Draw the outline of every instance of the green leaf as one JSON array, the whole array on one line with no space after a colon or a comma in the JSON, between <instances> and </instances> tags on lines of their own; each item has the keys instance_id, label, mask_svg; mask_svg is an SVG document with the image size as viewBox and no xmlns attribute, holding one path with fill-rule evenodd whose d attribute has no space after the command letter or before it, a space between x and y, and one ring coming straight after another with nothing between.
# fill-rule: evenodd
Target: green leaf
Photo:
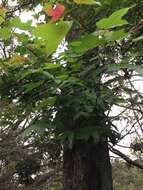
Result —
<instances>
[{"instance_id":1,"label":"green leaf","mask_svg":"<svg viewBox=\"0 0 143 190\"><path fill-rule=\"evenodd\" d=\"M11 18L10 25L12 27L17 28L23 30L29 30L34 27L31 26L32 22L33 21L29 21L25 23L26 22L22 22L19 18L13 18L12 20Z\"/></svg>"},{"instance_id":2,"label":"green leaf","mask_svg":"<svg viewBox=\"0 0 143 190\"><path fill-rule=\"evenodd\" d=\"M45 63L44 69L50 70L51 69L55 69L61 67L61 64L57 64L56 62L56 64L52 63Z\"/></svg>"},{"instance_id":3,"label":"green leaf","mask_svg":"<svg viewBox=\"0 0 143 190\"><path fill-rule=\"evenodd\" d=\"M142 66L129 64L128 62L125 62L117 64L112 64L108 65L107 70L108 72L117 71L125 68L134 70L135 71L142 75L143 73L143 67Z\"/></svg>"},{"instance_id":4,"label":"green leaf","mask_svg":"<svg viewBox=\"0 0 143 190\"><path fill-rule=\"evenodd\" d=\"M68 79L69 75L67 74L61 74L57 76L56 79L62 81L64 81Z\"/></svg>"},{"instance_id":5,"label":"green leaf","mask_svg":"<svg viewBox=\"0 0 143 190\"><path fill-rule=\"evenodd\" d=\"M10 38L11 33L11 29L6 27L2 28L0 28L0 38L3 38L1 39L6 40Z\"/></svg>"},{"instance_id":6,"label":"green leaf","mask_svg":"<svg viewBox=\"0 0 143 190\"><path fill-rule=\"evenodd\" d=\"M21 135L23 137L25 137L29 135L33 132L35 132L39 135L43 135L45 131L45 130L51 128L49 129L53 128L53 127L49 121L44 119L42 119L40 120L30 124L23 132Z\"/></svg>"},{"instance_id":7,"label":"green leaf","mask_svg":"<svg viewBox=\"0 0 143 190\"><path fill-rule=\"evenodd\" d=\"M87 35L76 41L71 42L70 45L70 46L74 52L79 53L83 53L89 50L90 49L94 48L100 45L102 45L106 42L101 38L100 39L97 35L96 37L96 34L92 33L92 34Z\"/></svg>"},{"instance_id":8,"label":"green leaf","mask_svg":"<svg viewBox=\"0 0 143 190\"><path fill-rule=\"evenodd\" d=\"M114 12L112 15L107 18L102 19L96 23L97 27L101 29L108 29L113 28L119 26L121 26L129 23L125 20L121 18L128 12L128 11L131 7L128 8L123 8Z\"/></svg>"},{"instance_id":9,"label":"green leaf","mask_svg":"<svg viewBox=\"0 0 143 190\"><path fill-rule=\"evenodd\" d=\"M27 89L25 91L26 93L31 91L38 87L42 84L43 84L44 81L37 81L39 82L34 82L36 83L32 82L25 85L23 86Z\"/></svg>"},{"instance_id":10,"label":"green leaf","mask_svg":"<svg viewBox=\"0 0 143 190\"><path fill-rule=\"evenodd\" d=\"M42 71L42 74L48 79L55 81L55 79L54 75L51 74L47 71Z\"/></svg>"},{"instance_id":11,"label":"green leaf","mask_svg":"<svg viewBox=\"0 0 143 190\"><path fill-rule=\"evenodd\" d=\"M127 37L128 33L127 33L123 30L119 30L117 31L107 31L104 33L104 37L105 37L107 41L116 41L121 40L126 37Z\"/></svg>"},{"instance_id":12,"label":"green leaf","mask_svg":"<svg viewBox=\"0 0 143 190\"><path fill-rule=\"evenodd\" d=\"M23 44L27 44L27 43L29 39L28 35L27 35L24 33L17 33L16 36L18 39L18 41L22 42Z\"/></svg>"},{"instance_id":13,"label":"green leaf","mask_svg":"<svg viewBox=\"0 0 143 190\"><path fill-rule=\"evenodd\" d=\"M50 97L46 99L45 99L40 102L39 101L38 108L42 109L41 108L53 107L56 101L56 97Z\"/></svg>"},{"instance_id":14,"label":"green leaf","mask_svg":"<svg viewBox=\"0 0 143 190\"><path fill-rule=\"evenodd\" d=\"M33 35L34 33L35 37L40 38L45 41L46 50L49 56L51 54L56 50L58 46L62 41L68 32L71 27L72 23L70 22L64 21L60 21L62 22L55 23L57 24L49 23L38 25L33 31Z\"/></svg>"},{"instance_id":15,"label":"green leaf","mask_svg":"<svg viewBox=\"0 0 143 190\"><path fill-rule=\"evenodd\" d=\"M80 4L93 5L95 4L101 6L101 3L97 1L93 0L73 0L75 3Z\"/></svg>"},{"instance_id":16,"label":"green leaf","mask_svg":"<svg viewBox=\"0 0 143 190\"><path fill-rule=\"evenodd\" d=\"M42 73L43 71L43 69L41 68L37 69L31 69L25 70L18 75L19 79L20 80L30 76L31 75L35 73Z\"/></svg>"}]
</instances>

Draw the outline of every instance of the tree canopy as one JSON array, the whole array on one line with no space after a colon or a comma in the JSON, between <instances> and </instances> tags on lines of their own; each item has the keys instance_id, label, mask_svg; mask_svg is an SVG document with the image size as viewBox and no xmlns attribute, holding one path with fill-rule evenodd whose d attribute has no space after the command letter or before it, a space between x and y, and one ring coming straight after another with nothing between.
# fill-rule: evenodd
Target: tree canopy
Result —
<instances>
[{"instance_id":1,"label":"tree canopy","mask_svg":"<svg viewBox=\"0 0 143 190\"><path fill-rule=\"evenodd\" d=\"M143 68L142 63L143 59L142 54L143 26L142 13L143 1L135 0L137 1L125 0L121 1L111 0L70 0L65 1L43 0L19 0L15 1L9 0L2 0L0 7L0 105L1 109L0 116L0 130L1 172L4 168L11 167L11 172L2 173L0 177L0 183L3 190L5 185L4 179L6 178L5 174L9 176L9 180L13 179L14 185L6 188L16 189L16 183L15 182L18 178L19 189L41 187L40 179L45 181L49 179L57 173L57 181L62 168L64 146L71 151L78 141L78 143L93 140L95 144L108 140L109 150L122 158L130 164L143 169L142 163L134 160L121 152L116 148L125 137L132 135L133 141L129 147L137 153L137 156L141 158L143 150L142 128L143 106L142 92L136 86L134 82L136 79L142 82ZM26 23L21 20L21 13L27 14ZM36 181L32 175L38 173L38 177ZM28 15L32 15L32 19L28 20ZM113 110L119 110L119 113L113 113ZM123 122L125 126L116 125Z\"/></svg>"}]
</instances>

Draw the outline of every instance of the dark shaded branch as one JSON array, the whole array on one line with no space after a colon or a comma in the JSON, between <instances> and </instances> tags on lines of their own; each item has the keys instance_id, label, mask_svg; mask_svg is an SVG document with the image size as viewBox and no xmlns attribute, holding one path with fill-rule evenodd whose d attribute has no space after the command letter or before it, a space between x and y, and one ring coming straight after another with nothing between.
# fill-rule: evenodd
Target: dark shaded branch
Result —
<instances>
[{"instance_id":1,"label":"dark shaded branch","mask_svg":"<svg viewBox=\"0 0 143 190\"><path fill-rule=\"evenodd\" d=\"M111 147L109 147L111 152L119 156L124 160L130 165L132 165L138 168L143 170L143 165L131 159L127 156L118 150L110 146Z\"/></svg>"}]
</instances>

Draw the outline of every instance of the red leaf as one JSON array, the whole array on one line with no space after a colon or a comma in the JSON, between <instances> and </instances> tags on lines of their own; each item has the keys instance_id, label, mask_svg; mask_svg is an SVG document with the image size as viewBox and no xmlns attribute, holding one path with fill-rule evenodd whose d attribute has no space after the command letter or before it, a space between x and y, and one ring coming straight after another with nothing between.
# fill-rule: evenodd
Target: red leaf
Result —
<instances>
[{"instance_id":1,"label":"red leaf","mask_svg":"<svg viewBox=\"0 0 143 190\"><path fill-rule=\"evenodd\" d=\"M52 17L51 20L52 23L58 21L62 16L64 12L65 8L62 4L56 3L56 5L53 9L51 6L48 7L47 12L48 16Z\"/></svg>"}]
</instances>

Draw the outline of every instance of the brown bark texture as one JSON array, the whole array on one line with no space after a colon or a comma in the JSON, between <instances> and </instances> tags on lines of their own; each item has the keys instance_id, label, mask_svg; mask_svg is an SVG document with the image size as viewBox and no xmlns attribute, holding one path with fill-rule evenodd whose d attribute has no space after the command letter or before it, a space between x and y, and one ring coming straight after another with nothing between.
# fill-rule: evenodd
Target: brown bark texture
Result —
<instances>
[{"instance_id":1,"label":"brown bark texture","mask_svg":"<svg viewBox=\"0 0 143 190\"><path fill-rule=\"evenodd\" d=\"M64 155L63 170L64 176L63 189L66 190L113 190L112 185L112 176L110 160L109 155L108 144L107 140L103 142L103 141L96 143L92 140L88 140L90 141L77 141L73 147L74 148L70 149L66 147L64 149Z\"/></svg>"}]
</instances>

